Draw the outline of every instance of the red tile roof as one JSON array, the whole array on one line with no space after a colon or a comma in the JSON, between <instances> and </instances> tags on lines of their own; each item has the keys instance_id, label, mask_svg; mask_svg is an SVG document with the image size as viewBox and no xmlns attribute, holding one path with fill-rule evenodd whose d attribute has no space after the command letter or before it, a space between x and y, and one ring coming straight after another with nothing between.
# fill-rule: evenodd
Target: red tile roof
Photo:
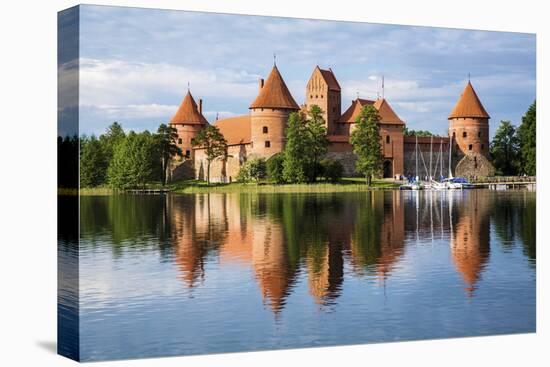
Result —
<instances>
[{"instance_id":1,"label":"red tile roof","mask_svg":"<svg viewBox=\"0 0 550 367\"><path fill-rule=\"evenodd\" d=\"M340 123L354 123L361 110L363 106L368 105L373 105L377 110L379 114L380 118L380 122L384 124L394 124L403 125L404 123L397 115L385 99L377 99L376 101L363 99L358 98L352 102L351 106L344 112L340 118Z\"/></svg>"},{"instance_id":2,"label":"red tile roof","mask_svg":"<svg viewBox=\"0 0 550 367\"><path fill-rule=\"evenodd\" d=\"M455 106L452 111L448 117L448 119L459 118L491 118L483 106L471 84L469 80L465 88Z\"/></svg>"},{"instance_id":3,"label":"red tile roof","mask_svg":"<svg viewBox=\"0 0 550 367\"><path fill-rule=\"evenodd\" d=\"M281 75L276 66L274 66L267 80L256 98L250 106L251 109L256 108L278 108L295 110L299 110L299 106L295 101L287 87Z\"/></svg>"},{"instance_id":4,"label":"red tile roof","mask_svg":"<svg viewBox=\"0 0 550 367\"><path fill-rule=\"evenodd\" d=\"M226 140L228 145L246 144L251 142L250 115L242 115L219 120L214 123L214 126L216 126L224 136Z\"/></svg>"},{"instance_id":5,"label":"red tile roof","mask_svg":"<svg viewBox=\"0 0 550 367\"><path fill-rule=\"evenodd\" d=\"M170 124L197 124L204 125L209 123L204 116L199 112L197 105L193 97L189 91L188 91L176 113L170 121Z\"/></svg>"},{"instance_id":6,"label":"red tile roof","mask_svg":"<svg viewBox=\"0 0 550 367\"><path fill-rule=\"evenodd\" d=\"M339 91L342 89L341 88L332 70L333 69L326 70L322 69L317 66L318 67L320 71L322 76L327 84L330 91L331 90Z\"/></svg>"}]
</instances>

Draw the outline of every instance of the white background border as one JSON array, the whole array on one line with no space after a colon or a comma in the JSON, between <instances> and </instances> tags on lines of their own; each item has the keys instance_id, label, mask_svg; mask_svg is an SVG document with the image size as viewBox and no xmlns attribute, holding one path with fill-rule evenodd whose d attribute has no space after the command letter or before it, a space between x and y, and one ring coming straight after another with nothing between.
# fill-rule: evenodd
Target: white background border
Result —
<instances>
[{"instance_id":1,"label":"white background border","mask_svg":"<svg viewBox=\"0 0 550 367\"><path fill-rule=\"evenodd\" d=\"M69 366L75 363L54 354L56 334L56 98L57 11L76 5L74 1L43 1L11 0L3 3L0 13L1 66L0 71L1 108L0 113L0 279L1 285L0 318L0 366ZM548 312L548 246L545 240L549 234L546 210L549 206L548 144L544 145L540 137L550 135L547 107L549 103L550 29L549 9L545 9L545 1L417 0L358 1L340 0L331 2L286 0L266 2L250 0L111 1L94 1L95 4L136 6L245 14L268 15L399 24L510 31L537 33L538 180L537 227L537 334L362 345L346 347L318 348L271 352L262 352L95 363L94 366L257 366L313 364L319 366L350 365L465 366L539 366L548 363Z\"/></svg>"}]
</instances>

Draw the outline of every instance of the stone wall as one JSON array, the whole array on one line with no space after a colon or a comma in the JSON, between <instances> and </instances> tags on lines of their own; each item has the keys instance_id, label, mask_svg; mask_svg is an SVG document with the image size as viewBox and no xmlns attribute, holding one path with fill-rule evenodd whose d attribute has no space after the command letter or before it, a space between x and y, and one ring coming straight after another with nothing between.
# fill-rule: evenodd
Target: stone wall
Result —
<instances>
[{"instance_id":1,"label":"stone wall","mask_svg":"<svg viewBox=\"0 0 550 367\"><path fill-rule=\"evenodd\" d=\"M325 156L325 158L332 159L338 161L343 165L344 169L344 177L355 177L359 176L355 171L355 163L357 159L356 155L351 151L329 151Z\"/></svg>"},{"instance_id":2,"label":"stone wall","mask_svg":"<svg viewBox=\"0 0 550 367\"><path fill-rule=\"evenodd\" d=\"M195 177L194 165L192 159L186 159L182 161L176 161L172 163L170 171L170 180L172 181L181 180L194 179Z\"/></svg>"},{"instance_id":3,"label":"stone wall","mask_svg":"<svg viewBox=\"0 0 550 367\"><path fill-rule=\"evenodd\" d=\"M478 153L474 154L469 154L463 157L460 160L456 166L455 173L456 176L470 178L468 179L479 177L487 177L495 175L495 170L493 166L489 160L482 154Z\"/></svg>"},{"instance_id":4,"label":"stone wall","mask_svg":"<svg viewBox=\"0 0 550 367\"><path fill-rule=\"evenodd\" d=\"M234 145L230 145L227 150L228 156L224 159L218 158L211 162L210 171L210 182L231 182L235 181L241 167L250 153L250 144L236 144ZM206 181L207 177L207 161L204 149L195 149L195 154L194 171L196 179Z\"/></svg>"}]
</instances>

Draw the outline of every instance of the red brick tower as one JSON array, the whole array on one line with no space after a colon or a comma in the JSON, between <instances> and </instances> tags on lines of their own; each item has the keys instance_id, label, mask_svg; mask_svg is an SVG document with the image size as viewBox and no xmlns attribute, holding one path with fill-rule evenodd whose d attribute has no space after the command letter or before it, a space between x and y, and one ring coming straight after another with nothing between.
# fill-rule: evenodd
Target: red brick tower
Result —
<instances>
[{"instance_id":1,"label":"red brick tower","mask_svg":"<svg viewBox=\"0 0 550 367\"><path fill-rule=\"evenodd\" d=\"M306 86L306 91L305 108L308 109L313 105L319 106L323 111L323 117L328 134L339 134L338 128L338 124L341 114L341 88L331 68L324 70L316 66Z\"/></svg>"},{"instance_id":2,"label":"red brick tower","mask_svg":"<svg viewBox=\"0 0 550 367\"><path fill-rule=\"evenodd\" d=\"M457 149L461 155L467 155L480 154L486 157L489 155L489 116L479 99L469 80L466 86L454 108L448 117L449 121L449 136L453 138L455 145L452 150Z\"/></svg>"},{"instance_id":3,"label":"red brick tower","mask_svg":"<svg viewBox=\"0 0 550 367\"><path fill-rule=\"evenodd\" d=\"M250 125L252 146L250 155L267 158L283 150L285 141L284 132L290 112L299 111L299 107L292 96L276 66L274 66L265 83L263 79L260 79L259 92L256 98L249 107L251 111L251 120Z\"/></svg>"},{"instance_id":4,"label":"red brick tower","mask_svg":"<svg viewBox=\"0 0 550 367\"><path fill-rule=\"evenodd\" d=\"M170 121L170 125L176 128L178 133L178 138L177 145L181 149L185 159L194 159L193 146L193 140L196 136L208 123L202 113L202 99L199 100L198 107L195 101L189 90L188 91L175 115L174 115Z\"/></svg>"}]
</instances>

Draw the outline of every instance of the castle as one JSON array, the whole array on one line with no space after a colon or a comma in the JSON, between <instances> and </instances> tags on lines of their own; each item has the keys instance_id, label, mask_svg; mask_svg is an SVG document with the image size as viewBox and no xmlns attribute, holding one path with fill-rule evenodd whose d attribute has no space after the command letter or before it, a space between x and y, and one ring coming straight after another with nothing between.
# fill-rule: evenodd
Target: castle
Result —
<instances>
[{"instance_id":1,"label":"castle","mask_svg":"<svg viewBox=\"0 0 550 367\"><path fill-rule=\"evenodd\" d=\"M355 176L355 155L349 140L355 125L355 121L363 105L374 105L380 116L379 127L383 160L383 177L387 178L414 175L416 170L415 152L418 146L424 161L428 161L430 153L435 163L437 153L442 166L448 160L449 144L453 144L452 171L459 176L489 176L494 174L494 169L489 161L489 116L469 81L449 116L449 137L424 137L404 136L405 122L398 116L385 98L373 100L358 98L342 113L342 103L341 88L332 69L325 70L316 65L306 86L304 103L300 106L296 103L276 65L274 65L267 79L260 79L258 94L249 107L249 113L242 115L218 120L213 123L227 140L227 155L211 162L211 181L228 182L235 180L240 168L247 159L263 157L267 159L283 150L285 143L285 129L290 113L307 109L316 104L322 109L329 142L327 157L340 161L344 168L344 176ZM194 138L208 123L202 112L202 100L197 104L189 90L177 111L170 121L170 125L177 129L178 137L177 144L183 152L183 158L173 163L172 178L183 177L205 179L206 156L203 148L194 146ZM444 171L449 172L447 162Z\"/></svg>"}]
</instances>

